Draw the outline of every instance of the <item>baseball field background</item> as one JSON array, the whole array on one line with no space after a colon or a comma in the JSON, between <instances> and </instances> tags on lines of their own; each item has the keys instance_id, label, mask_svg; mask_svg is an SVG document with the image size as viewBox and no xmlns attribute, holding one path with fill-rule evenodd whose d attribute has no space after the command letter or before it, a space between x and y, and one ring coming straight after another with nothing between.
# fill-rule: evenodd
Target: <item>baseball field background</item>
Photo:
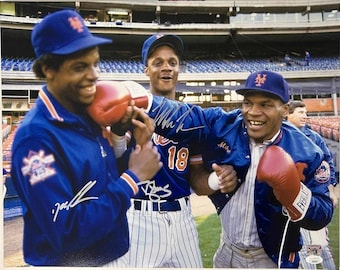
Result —
<instances>
[{"instance_id":1,"label":"baseball field background","mask_svg":"<svg viewBox=\"0 0 340 270\"><path fill-rule=\"evenodd\" d=\"M199 216L195 218L197 225L199 235L201 252L203 261L204 268L213 268L212 259L215 252L218 247L219 243L220 230L220 220L217 214L209 214L211 215ZM333 254L336 267L336 269L339 269L339 210L340 209L336 208L332 222L328 226L329 231L330 245L332 253ZM318 265L318 269L322 269L321 266Z\"/></svg>"}]
</instances>

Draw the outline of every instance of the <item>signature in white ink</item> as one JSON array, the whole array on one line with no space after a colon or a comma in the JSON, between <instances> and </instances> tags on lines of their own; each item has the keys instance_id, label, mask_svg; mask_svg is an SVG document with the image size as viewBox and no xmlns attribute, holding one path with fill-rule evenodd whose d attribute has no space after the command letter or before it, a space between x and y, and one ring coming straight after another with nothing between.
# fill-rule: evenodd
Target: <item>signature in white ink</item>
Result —
<instances>
[{"instance_id":1,"label":"signature in white ink","mask_svg":"<svg viewBox=\"0 0 340 270\"><path fill-rule=\"evenodd\" d=\"M189 108L184 112L183 112L179 118L176 118L175 122L172 120L174 116L180 109L180 108L186 106L183 104L179 104L174 108L167 108L163 109L165 102L162 102L155 110L159 108L159 112L157 114L154 119L156 125L160 127L162 129L171 128L169 129L176 127L176 133L180 132L181 131L185 131L183 132L204 128L204 126L200 126L187 128L184 128L184 122L186 118L193 110L194 106L193 106Z\"/></svg>"},{"instance_id":2,"label":"signature in white ink","mask_svg":"<svg viewBox=\"0 0 340 270\"><path fill-rule=\"evenodd\" d=\"M89 181L75 196L70 202L66 201L62 203L55 203L55 207L57 208L52 209L53 221L54 223L56 220L58 215L61 210L69 210L79 204L85 201L91 200L98 199L98 197L84 197L87 192L95 185L97 181Z\"/></svg>"},{"instance_id":3,"label":"signature in white ink","mask_svg":"<svg viewBox=\"0 0 340 270\"><path fill-rule=\"evenodd\" d=\"M146 185L143 187L141 187L142 191L144 192L146 196L149 196L149 200L152 201L158 201L163 198L170 196L172 194L171 190L167 189L169 188L169 184L168 184L163 187L157 187L155 181L148 181ZM161 194L156 194L160 192L164 192Z\"/></svg>"}]
</instances>

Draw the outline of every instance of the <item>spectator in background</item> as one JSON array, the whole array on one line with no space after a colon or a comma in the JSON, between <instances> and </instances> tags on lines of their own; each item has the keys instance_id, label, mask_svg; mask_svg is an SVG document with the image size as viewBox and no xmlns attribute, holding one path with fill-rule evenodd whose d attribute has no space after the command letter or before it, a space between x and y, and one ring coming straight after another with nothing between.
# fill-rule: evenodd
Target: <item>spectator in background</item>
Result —
<instances>
[{"instance_id":1,"label":"spectator in background","mask_svg":"<svg viewBox=\"0 0 340 270\"><path fill-rule=\"evenodd\" d=\"M301 101L294 100L289 102L289 112L287 118L287 120L298 128L310 139L321 148L324 153L325 158L328 162L330 166L330 185L328 186L334 207L336 207L338 202L337 196L335 192L335 186L339 183L335 176L335 170L332 155L322 137L316 132L307 127L307 110L305 104ZM311 231L301 228L301 232L304 243L303 247L300 252L301 260L301 265L303 269L317 269L316 264L308 263L308 257L315 248L313 245L321 245L322 249L321 258L322 256L322 269L335 269L335 265L329 245L328 229L325 226L323 229L316 231Z\"/></svg>"},{"instance_id":2,"label":"spectator in background","mask_svg":"<svg viewBox=\"0 0 340 270\"><path fill-rule=\"evenodd\" d=\"M291 66L291 59L288 54L285 54L284 60L286 64L286 66Z\"/></svg>"},{"instance_id":3,"label":"spectator in background","mask_svg":"<svg viewBox=\"0 0 340 270\"><path fill-rule=\"evenodd\" d=\"M310 51L305 51L305 58L306 66L310 66L309 65L311 59L311 56L309 52Z\"/></svg>"}]
</instances>

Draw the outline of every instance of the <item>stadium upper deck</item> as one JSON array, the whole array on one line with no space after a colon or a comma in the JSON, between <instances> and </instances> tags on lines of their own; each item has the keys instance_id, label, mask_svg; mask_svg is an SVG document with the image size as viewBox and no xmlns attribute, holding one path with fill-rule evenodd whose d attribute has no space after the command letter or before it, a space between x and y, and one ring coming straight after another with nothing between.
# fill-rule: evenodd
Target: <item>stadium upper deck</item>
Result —
<instances>
[{"instance_id":1,"label":"stadium upper deck","mask_svg":"<svg viewBox=\"0 0 340 270\"><path fill-rule=\"evenodd\" d=\"M274 10L284 12L301 12L308 11L309 8L315 11L321 11L326 8L333 9L339 9L339 2L336 0L327 0L323 1L315 0L283 0L279 1L275 0L266 0L262 1L254 0L189 0L185 1L167 0L147 0L143 1L135 0L117 0L67 1L63 2L61 1L51 0L44 2L29 1L17 2L20 3L38 3L39 8L47 7L52 8L54 7L59 8L60 6L75 7L83 9L110 9L114 8L140 10L143 11L154 11L158 8L165 12L188 13L197 13L216 12L230 11L235 8L235 11L239 12L248 13L256 12L262 9L269 11Z\"/></svg>"},{"instance_id":2,"label":"stadium upper deck","mask_svg":"<svg viewBox=\"0 0 340 270\"><path fill-rule=\"evenodd\" d=\"M40 19L50 12L63 8L75 8L87 20L92 32L110 36L114 40L120 54L122 53L139 54L140 45L147 35L157 32L175 33L182 36L186 45L186 54L196 55L210 53L233 53L237 56L246 57L256 54L274 54L300 50L305 47L312 51L313 55L328 53L339 54L340 12L340 5L338 1L330 0L320 2L315 0L285 0L281 1L267 0L262 2L241 0L237 1L215 1L211 0L199 1L116 1L101 1L74 1L60 2L56 1L42 2L0 2L0 19L3 35L9 45L3 47L3 53L6 55L9 50L17 47L11 45L24 44L17 39L29 38L29 32ZM263 50L263 43L274 44L271 50ZM327 43L327 50L321 45ZM255 49L249 53L250 46ZM28 53L24 49L21 53Z\"/></svg>"},{"instance_id":3,"label":"stadium upper deck","mask_svg":"<svg viewBox=\"0 0 340 270\"><path fill-rule=\"evenodd\" d=\"M218 59L233 66L234 61L248 63L255 59L282 59L287 52L293 58L303 59L305 50L311 51L312 59L323 57L339 59L340 13L339 1L329 0L325 1L309 0L296 1L290 0L277 1L271 0L261 1L215 1L211 0L199 1L115 1L76 1L61 2L57 1L41 2L0 2L0 15L2 55L11 58L35 58L30 43L30 32L35 23L51 11L63 8L75 8L85 18L92 32L114 39L113 45L101 47L102 59L124 59L139 60L141 45L147 36L156 32L173 33L180 35L185 43L185 69L180 78L180 82L193 84L205 77L210 90L223 91L227 80L238 80L240 84L252 70L228 71L215 71L216 67L202 76L202 71L192 72L190 60ZM334 66L323 69L318 68L283 70L283 75L296 85L296 90L302 92L307 88L320 90L339 95L339 73L340 67L338 59ZM6 71L2 70L3 89L13 89L13 85L27 83L36 83L31 73L16 71ZM124 73L104 70L103 78L132 79L145 83L148 79L141 73ZM264 67L274 67L271 62ZM253 66L254 70L259 66Z\"/></svg>"}]
</instances>

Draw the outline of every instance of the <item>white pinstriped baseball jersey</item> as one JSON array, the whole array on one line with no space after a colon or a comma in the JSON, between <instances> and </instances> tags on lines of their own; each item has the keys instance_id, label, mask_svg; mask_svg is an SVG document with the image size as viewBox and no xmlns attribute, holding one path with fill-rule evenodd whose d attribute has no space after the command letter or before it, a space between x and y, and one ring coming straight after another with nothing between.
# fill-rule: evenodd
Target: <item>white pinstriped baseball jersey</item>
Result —
<instances>
[{"instance_id":1,"label":"white pinstriped baseball jersey","mask_svg":"<svg viewBox=\"0 0 340 270\"><path fill-rule=\"evenodd\" d=\"M191 191L188 180L189 176L189 164L191 160L188 143L183 143L172 141L154 133L152 139L154 143L158 148L163 164L163 168L151 179L146 183L141 183L139 187L139 192L131 201L131 206L127 213L130 235L130 247L128 252L123 256L106 266L124 268L128 267L149 268L161 267L174 268L202 268L203 266L199 245L197 228L192 214L189 198ZM164 203L171 208L174 207L171 211L159 211L155 208ZM178 203L178 208L172 205ZM196 159L195 155L192 159Z\"/></svg>"}]
</instances>

